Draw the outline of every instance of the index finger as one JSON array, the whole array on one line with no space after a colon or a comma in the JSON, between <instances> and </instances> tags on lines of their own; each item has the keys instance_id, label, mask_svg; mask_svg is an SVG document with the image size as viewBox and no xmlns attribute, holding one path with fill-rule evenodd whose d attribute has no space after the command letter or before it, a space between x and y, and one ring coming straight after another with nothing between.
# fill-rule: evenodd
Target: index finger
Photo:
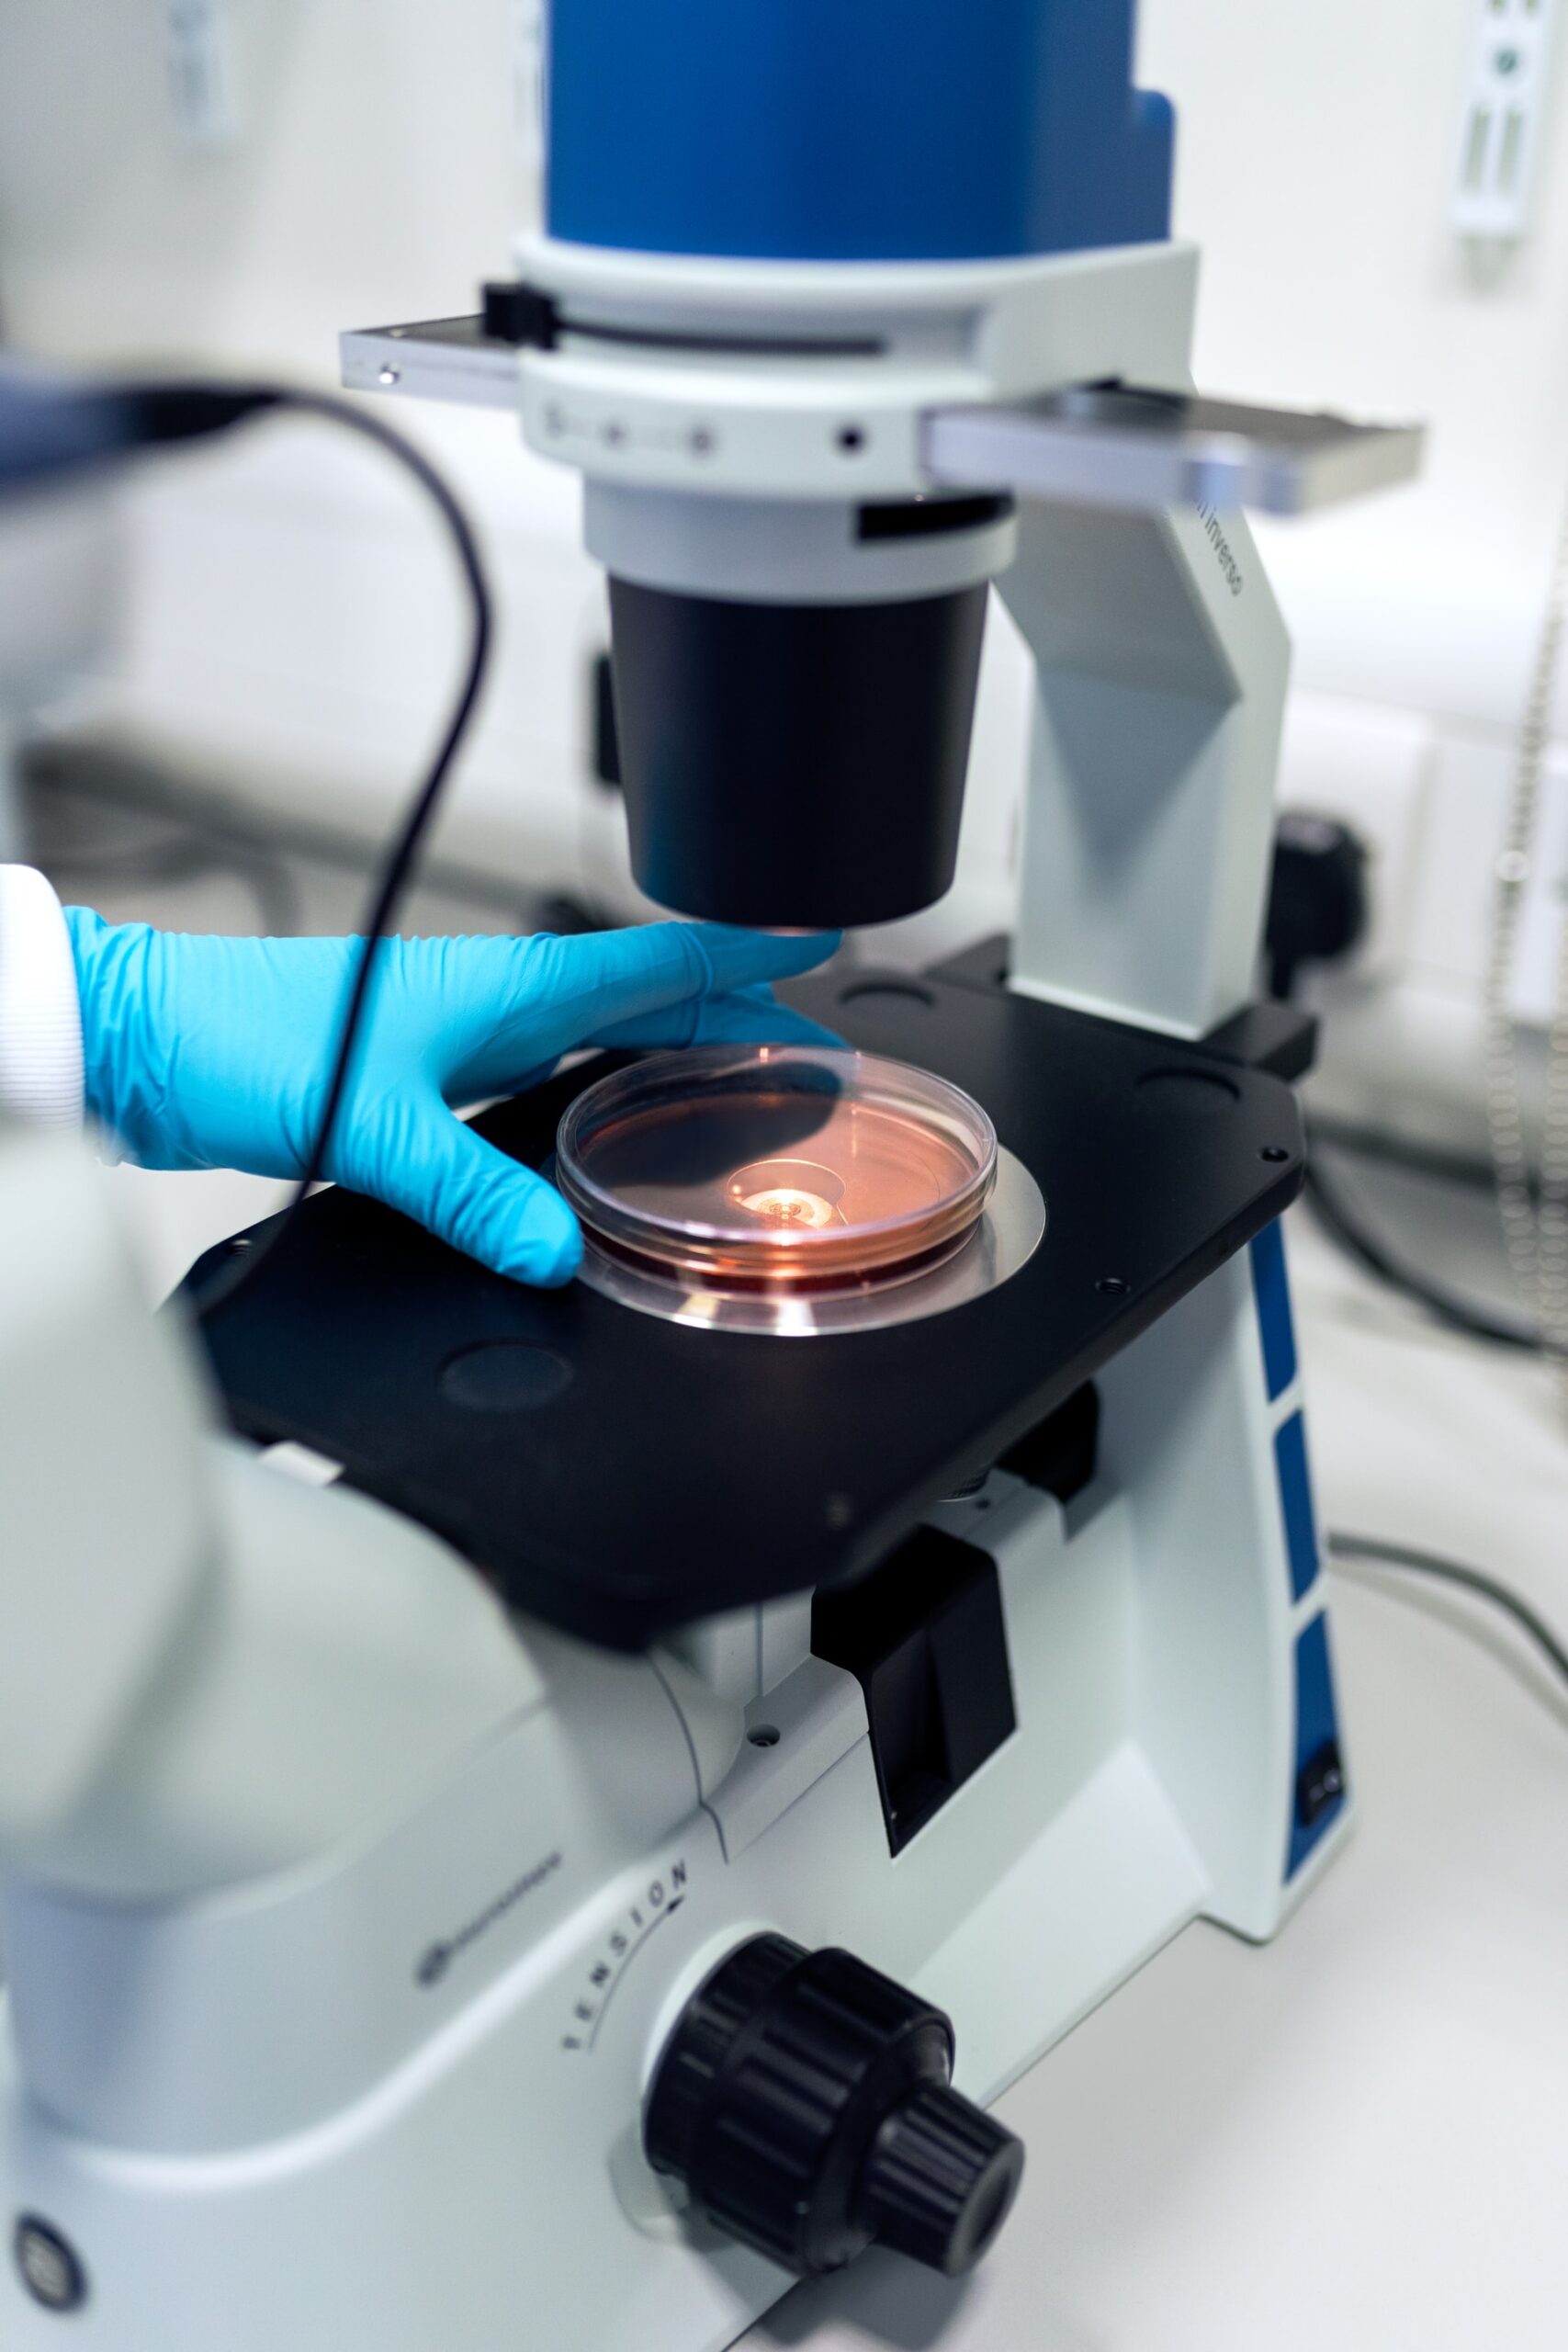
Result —
<instances>
[{"instance_id":1,"label":"index finger","mask_svg":"<svg viewBox=\"0 0 1568 2352\"><path fill-rule=\"evenodd\" d=\"M774 934L716 925L669 922L623 931L526 941L525 995L553 1033L559 1027L562 1051L604 1028L661 1012L691 1000L733 993L737 989L800 975L828 959L840 944L837 933Z\"/></svg>"}]
</instances>

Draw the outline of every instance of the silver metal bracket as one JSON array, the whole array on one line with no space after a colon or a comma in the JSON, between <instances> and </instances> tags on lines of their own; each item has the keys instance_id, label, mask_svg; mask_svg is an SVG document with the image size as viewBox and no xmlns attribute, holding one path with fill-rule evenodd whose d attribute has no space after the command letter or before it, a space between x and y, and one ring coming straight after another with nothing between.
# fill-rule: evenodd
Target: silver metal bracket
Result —
<instances>
[{"instance_id":1,"label":"silver metal bracket","mask_svg":"<svg viewBox=\"0 0 1568 2352\"><path fill-rule=\"evenodd\" d=\"M518 408L520 352L513 344L486 335L480 313L347 332L339 336L342 382L348 390L384 392L451 403L513 411Z\"/></svg>"},{"instance_id":2,"label":"silver metal bracket","mask_svg":"<svg viewBox=\"0 0 1568 2352\"><path fill-rule=\"evenodd\" d=\"M1421 465L1424 428L1361 424L1332 413L1309 413L1186 394L1116 387L1067 389L1026 403L966 405L930 411L919 421L921 468L934 486L1009 492L1028 501L1123 509L1250 508L1282 516L1305 514L1414 479ZM518 407L521 353L513 343L486 334L482 315L476 314L348 332L339 339L345 388L512 411Z\"/></svg>"},{"instance_id":3,"label":"silver metal bracket","mask_svg":"<svg viewBox=\"0 0 1568 2352\"><path fill-rule=\"evenodd\" d=\"M1026 404L966 406L930 413L922 421L921 458L933 481L945 486L1010 491L1026 500L1094 507L1254 509L1280 515L1303 514L1414 479L1422 464L1424 427L1363 424L1330 413L1307 413L1207 398L1122 388L1084 388L1062 391Z\"/></svg>"}]
</instances>

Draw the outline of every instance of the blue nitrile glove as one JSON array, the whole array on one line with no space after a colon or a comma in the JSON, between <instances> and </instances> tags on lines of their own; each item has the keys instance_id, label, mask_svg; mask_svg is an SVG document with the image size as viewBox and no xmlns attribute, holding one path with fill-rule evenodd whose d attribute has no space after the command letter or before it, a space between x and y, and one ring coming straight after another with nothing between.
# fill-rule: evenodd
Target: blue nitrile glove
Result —
<instances>
[{"instance_id":1,"label":"blue nitrile glove","mask_svg":"<svg viewBox=\"0 0 1568 2352\"><path fill-rule=\"evenodd\" d=\"M456 937L383 942L353 1073L335 1126L324 1173L408 1215L494 1270L526 1283L561 1284L575 1272L582 1247L575 1217L553 1188L464 1126L448 1107L524 1089L581 1045L649 1048L719 1042L823 1040L824 1032L773 1001L766 982L807 970L834 951L832 936L780 938L715 926L668 923L581 937ZM320 1124L357 940L197 937L107 923L91 910L67 909L81 1000L87 1108L144 1167L165 1169L233 1168L274 1176L301 1176Z\"/></svg>"}]
</instances>

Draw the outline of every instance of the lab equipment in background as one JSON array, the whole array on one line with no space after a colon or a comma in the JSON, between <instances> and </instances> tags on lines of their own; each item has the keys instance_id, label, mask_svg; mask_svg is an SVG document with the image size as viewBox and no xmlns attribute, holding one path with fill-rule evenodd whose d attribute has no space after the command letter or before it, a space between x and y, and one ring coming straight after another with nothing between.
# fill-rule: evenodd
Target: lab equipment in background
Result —
<instances>
[{"instance_id":1,"label":"lab equipment in background","mask_svg":"<svg viewBox=\"0 0 1568 2352\"><path fill-rule=\"evenodd\" d=\"M146 917L164 886L231 875L246 891L246 916L231 926L282 936L338 932L361 912L367 882L367 850L360 835L327 817L276 812L263 817L212 795L209 777L186 766L138 757L94 728L51 728L23 746L19 762L24 842L29 861L49 875L66 901L87 898L121 920ZM610 926L608 913L558 893L533 888L432 846L419 863L412 929L426 934L485 927L515 934L544 931L566 935ZM215 929L209 906L201 921Z\"/></svg>"},{"instance_id":2,"label":"lab equipment in background","mask_svg":"<svg viewBox=\"0 0 1568 2352\"><path fill-rule=\"evenodd\" d=\"M1348 1149L1462 1183L1475 1183L1480 1171L1435 1154L1423 1154L1359 1132L1348 1136L1327 1121L1314 1125L1305 1193L1321 1227L1361 1269L1450 1329L1492 1343L1533 1351L1547 1343L1537 1317L1502 1311L1481 1297L1466 1296L1452 1279L1415 1262L1410 1237L1400 1238L1398 1226L1385 1230L1343 1187L1334 1162ZM1367 934L1369 849L1348 823L1304 812L1286 810L1277 828L1265 941L1269 991L1281 1001L1293 998L1304 975L1331 969L1357 951ZM1521 1139L1517 1125L1510 1132L1516 1147Z\"/></svg>"},{"instance_id":3,"label":"lab equipment in background","mask_svg":"<svg viewBox=\"0 0 1568 2352\"><path fill-rule=\"evenodd\" d=\"M1466 92L1452 210L1453 226L1464 236L1513 241L1526 234L1538 176L1537 149L1544 128L1557 0L1474 0L1474 47Z\"/></svg>"},{"instance_id":4,"label":"lab equipment in background","mask_svg":"<svg viewBox=\"0 0 1568 2352\"><path fill-rule=\"evenodd\" d=\"M176 133L183 144L198 153L222 152L235 142L240 122L235 101L228 0L163 0L171 109Z\"/></svg>"},{"instance_id":5,"label":"lab equipment in background","mask_svg":"<svg viewBox=\"0 0 1568 2352\"><path fill-rule=\"evenodd\" d=\"M1562 1359L1568 1404L1568 893L1562 877L1552 877L1542 802L1545 765L1568 618L1568 509L1564 505L1520 736L1506 837L1495 869L1495 903L1485 994L1487 1116L1498 1200L1510 1266L1546 1350ZM1516 1028L1515 981L1521 937L1532 897L1539 910L1544 874L1557 933L1556 985L1547 1028L1539 1159L1539 1207L1531 1191L1531 1163Z\"/></svg>"},{"instance_id":6,"label":"lab equipment in background","mask_svg":"<svg viewBox=\"0 0 1568 2352\"><path fill-rule=\"evenodd\" d=\"M21 854L23 844L20 766L25 741L44 713L69 700L103 668L114 640L122 589L123 545L120 517L115 502L99 494L41 490L24 501L8 501L0 512L0 861Z\"/></svg>"},{"instance_id":7,"label":"lab equipment in background","mask_svg":"<svg viewBox=\"0 0 1568 2352\"><path fill-rule=\"evenodd\" d=\"M1348 1128L1331 1115L1320 1123L1323 1135L1370 1148L1373 1155L1419 1169L1453 1161L1461 1179L1476 1170L1463 1157L1467 1136L1482 1109L1501 1236L1523 1317L1457 1290L1450 1276L1421 1263L1419 1237L1388 1236L1354 1205L1316 1151L1308 1192L1325 1228L1365 1268L1457 1329L1497 1344L1535 1348L1568 1364L1568 801L1551 743L1568 611L1568 517L1559 531L1518 730L1501 834L1490 869L1490 919L1479 1010L1483 1022L1472 1119L1459 1124L1459 1149L1403 1136L1395 1092L1392 1125L1354 1090ZM1292 993L1302 967L1328 971L1325 1001L1336 1004L1333 962L1356 949L1369 928L1366 850L1350 827L1288 813L1282 823L1269 932L1272 983L1280 994ZM1303 854L1316 841L1318 869ZM1330 1104L1346 1098L1343 1086L1329 1091Z\"/></svg>"},{"instance_id":8,"label":"lab equipment in background","mask_svg":"<svg viewBox=\"0 0 1568 2352\"><path fill-rule=\"evenodd\" d=\"M1500 1214L1499 1286L1486 1250L1474 1250L1475 1278L1460 1286L1421 1226L1364 1210L1327 1167L1316 1190L1329 1227L1368 1265L1461 1329L1563 1356L1568 1340L1568 787L1559 706L1567 531L1540 539L1562 501L1560 435L1530 442L1532 421L1555 417L1558 367L1551 164L1561 100L1555 0L1476 0L1469 14L1450 219L1462 241L1436 298L1466 342L1461 365L1432 345L1427 364L1449 376L1450 471L1458 492L1469 432L1490 449L1517 446L1529 527L1474 481L1428 558L1399 560L1332 657L1346 699L1337 720L1313 721L1311 694L1299 712L1292 787L1306 801L1363 828L1371 842L1369 936L1348 969L1307 978L1307 1000L1325 1016L1327 1046L1310 1094L1323 1132L1365 1147L1365 1165L1455 1166L1466 1181L1489 1171ZM1551 342L1527 358L1521 338L1533 311Z\"/></svg>"},{"instance_id":9,"label":"lab equipment in background","mask_svg":"<svg viewBox=\"0 0 1568 2352\"><path fill-rule=\"evenodd\" d=\"M0 2174L19 2224L0 2311L21 2352L74 2307L117 2352L205 2352L219 2311L232 2352L486 2352L525 2324L545 2341L703 2352L730 2342L788 2281L876 2239L951 2272L985 2251L1017 2185L1018 2150L979 2109L1172 1932L1198 1915L1267 1937L1323 1869L1350 1822L1279 1219L1303 1172L1290 1079L1310 1057L1310 1023L1248 1001L1261 925L1287 646L1247 527L1229 505L1247 487L1290 507L1415 464L1416 435L1191 406L1192 253L1168 241L1169 112L1131 88L1131 9L1077 0L998 11L984 40L944 7L781 17L794 74L716 6L672 27L559 0L549 42L551 227L497 313L526 347L470 350L518 376L526 432L589 472L589 537L609 564L641 870L683 905L794 924L914 908L946 882L987 582L998 576L1036 662L1037 705L1017 935L925 976L826 979L795 999L862 1050L922 1068L978 1102L1049 1208L1045 1240L963 1306L858 1332L736 1332L626 1310L585 1284L550 1295L505 1286L340 1189L306 1206L256 1273L209 1305L206 1340L233 1419L315 1481L345 1468L361 1495L290 1487L277 1464L220 1454L206 1544L170 1600L212 1630L175 1645L159 1695L93 1786L57 1789L0 1904L13 1987L0 2109ZM593 1073L575 1069L482 1116L481 1135L538 1166ZM796 811L742 785L775 774L774 721L840 780L842 797ZM908 775L871 721L880 695L917 702L933 726Z\"/></svg>"},{"instance_id":10,"label":"lab equipment in background","mask_svg":"<svg viewBox=\"0 0 1568 2352\"><path fill-rule=\"evenodd\" d=\"M1353 952L1364 937L1368 922L1367 846L1350 826L1303 811L1284 811L1276 827L1264 943L1269 994L1283 1001L1293 996L1303 967L1335 963Z\"/></svg>"}]
</instances>

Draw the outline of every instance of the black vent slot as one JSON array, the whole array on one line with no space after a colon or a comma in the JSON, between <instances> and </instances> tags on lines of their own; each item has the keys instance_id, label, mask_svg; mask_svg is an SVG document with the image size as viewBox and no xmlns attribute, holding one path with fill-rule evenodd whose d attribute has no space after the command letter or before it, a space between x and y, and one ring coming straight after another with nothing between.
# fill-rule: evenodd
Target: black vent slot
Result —
<instances>
[{"instance_id":1,"label":"black vent slot","mask_svg":"<svg viewBox=\"0 0 1568 2352\"><path fill-rule=\"evenodd\" d=\"M1091 1484L1097 1469L1100 1411L1099 1393L1092 1383L1086 1383L1001 1457L1001 1467L1066 1504Z\"/></svg>"},{"instance_id":2,"label":"black vent slot","mask_svg":"<svg viewBox=\"0 0 1568 2352\"><path fill-rule=\"evenodd\" d=\"M815 1655L854 1674L865 1694L874 1762L891 1851L897 1855L1014 1731L1016 1720L998 1573L990 1556L934 1529L919 1528L874 1574L847 1588L818 1591L813 1606L812 1645Z\"/></svg>"},{"instance_id":3,"label":"black vent slot","mask_svg":"<svg viewBox=\"0 0 1568 2352\"><path fill-rule=\"evenodd\" d=\"M861 542L934 537L980 527L1009 519L1015 510L1015 502L1007 495L972 495L863 505L858 511L855 534Z\"/></svg>"}]
</instances>

